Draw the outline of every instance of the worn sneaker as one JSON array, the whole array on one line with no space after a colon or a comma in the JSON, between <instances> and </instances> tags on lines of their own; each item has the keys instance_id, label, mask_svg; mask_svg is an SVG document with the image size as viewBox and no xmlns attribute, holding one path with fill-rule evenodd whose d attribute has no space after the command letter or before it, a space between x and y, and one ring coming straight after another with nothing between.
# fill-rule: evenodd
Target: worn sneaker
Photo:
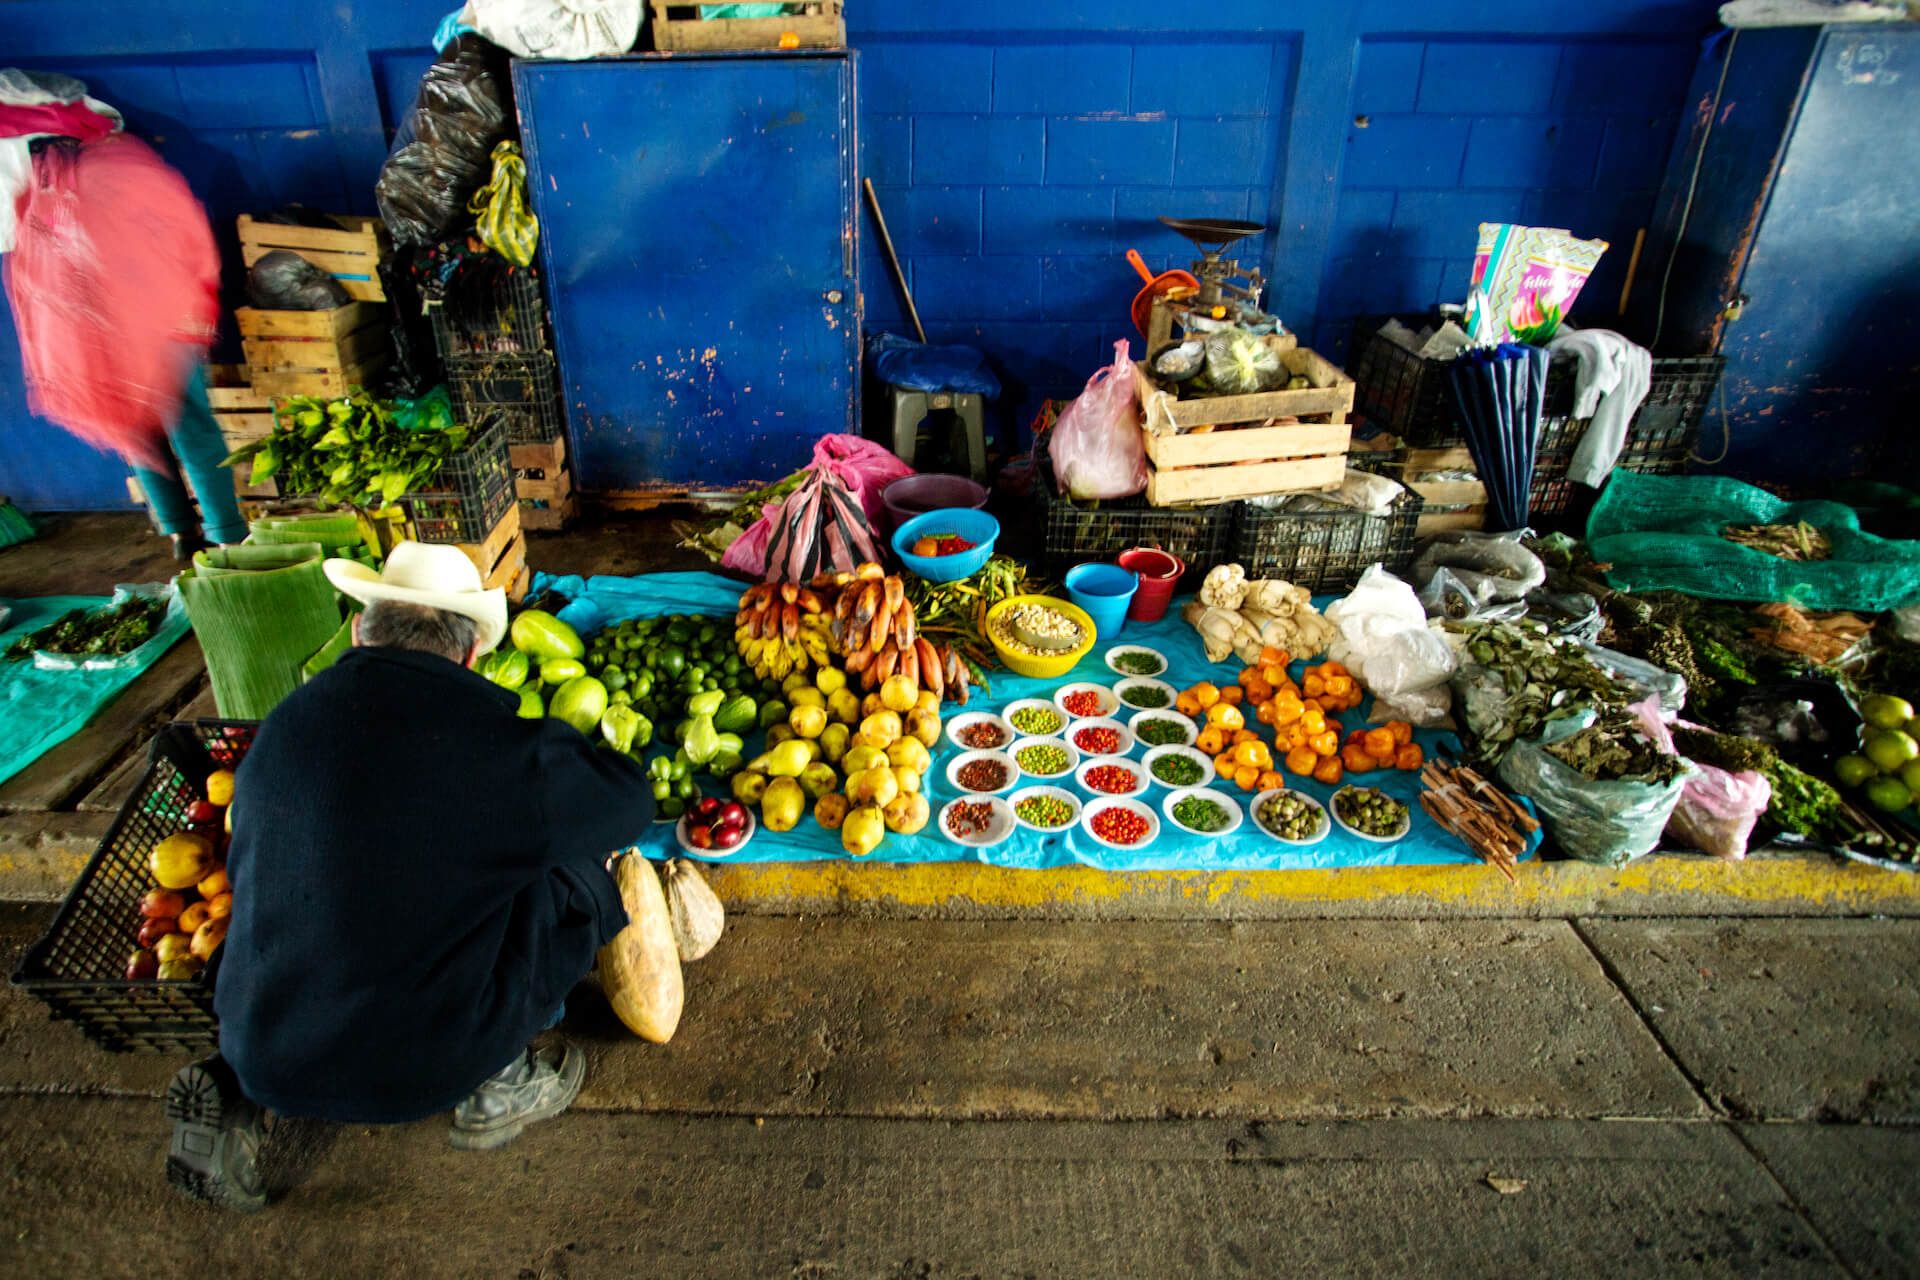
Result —
<instances>
[{"instance_id":1,"label":"worn sneaker","mask_svg":"<svg viewBox=\"0 0 1920 1280\"><path fill-rule=\"evenodd\" d=\"M217 1056L180 1069L165 1095L165 1113L174 1124L165 1173L170 1184L191 1198L226 1209L250 1213L264 1208L267 1198L259 1167L259 1151L268 1131L266 1112L245 1097L227 1064Z\"/></svg>"},{"instance_id":2,"label":"worn sneaker","mask_svg":"<svg viewBox=\"0 0 1920 1280\"><path fill-rule=\"evenodd\" d=\"M508 1066L485 1081L455 1109L451 1135L452 1146L465 1150L488 1150L502 1146L519 1136L526 1126L561 1114L572 1104L584 1084L585 1053L563 1042L539 1049L530 1049Z\"/></svg>"}]
</instances>

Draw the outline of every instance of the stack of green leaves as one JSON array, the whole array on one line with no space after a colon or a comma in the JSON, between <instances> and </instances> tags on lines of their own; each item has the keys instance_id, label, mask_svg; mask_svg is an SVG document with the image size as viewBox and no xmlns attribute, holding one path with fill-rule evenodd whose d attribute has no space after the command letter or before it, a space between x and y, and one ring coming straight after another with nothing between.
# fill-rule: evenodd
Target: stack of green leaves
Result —
<instances>
[{"instance_id":1,"label":"stack of green leaves","mask_svg":"<svg viewBox=\"0 0 1920 1280\"><path fill-rule=\"evenodd\" d=\"M389 504L424 485L467 440L468 431L443 414L428 414L410 430L395 406L357 391L336 401L294 396L280 403L272 433L235 451L224 463L233 467L251 463L251 482L279 479L282 493L367 506Z\"/></svg>"}]
</instances>

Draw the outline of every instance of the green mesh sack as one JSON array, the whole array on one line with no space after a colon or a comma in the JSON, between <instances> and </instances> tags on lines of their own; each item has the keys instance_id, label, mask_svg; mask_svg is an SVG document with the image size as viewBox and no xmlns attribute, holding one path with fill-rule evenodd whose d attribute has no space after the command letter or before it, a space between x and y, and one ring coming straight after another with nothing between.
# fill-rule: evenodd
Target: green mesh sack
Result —
<instances>
[{"instance_id":1,"label":"green mesh sack","mask_svg":"<svg viewBox=\"0 0 1920 1280\"><path fill-rule=\"evenodd\" d=\"M1862 532L1856 512L1841 504L1821 500L1788 502L1751 485L1724 477L1656 476L1616 470L1590 514L1587 535L1594 560L1608 566L1607 578L1615 588L1633 591L1675 590L1703 597L1753 602L1787 602L1805 609L1880 612L1920 600L1920 542L1884 539ZM1831 538L1832 557L1821 561L1789 561L1731 542L1720 535L1728 525L1807 521Z\"/></svg>"},{"instance_id":2,"label":"green mesh sack","mask_svg":"<svg viewBox=\"0 0 1920 1280\"><path fill-rule=\"evenodd\" d=\"M177 578L176 585L202 647L219 714L225 719L260 719L302 683L304 665L334 637L343 623L339 598L322 569L326 556L317 542L282 545L244 545L214 549L196 554L191 568Z\"/></svg>"}]
</instances>

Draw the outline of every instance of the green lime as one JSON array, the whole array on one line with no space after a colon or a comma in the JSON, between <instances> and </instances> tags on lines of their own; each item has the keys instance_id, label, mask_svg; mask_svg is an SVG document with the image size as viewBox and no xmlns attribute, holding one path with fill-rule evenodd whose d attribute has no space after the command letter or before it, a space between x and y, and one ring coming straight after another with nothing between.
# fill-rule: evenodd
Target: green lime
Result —
<instances>
[{"instance_id":1,"label":"green lime","mask_svg":"<svg viewBox=\"0 0 1920 1280\"><path fill-rule=\"evenodd\" d=\"M1855 788L1863 785L1881 771L1872 762L1862 755L1850 754L1840 757L1834 764L1834 773L1837 780L1845 787Z\"/></svg>"},{"instance_id":2,"label":"green lime","mask_svg":"<svg viewBox=\"0 0 1920 1280\"><path fill-rule=\"evenodd\" d=\"M1915 714L1914 708L1907 700L1887 694L1874 694L1864 699L1860 705L1862 717L1870 727L1885 730L1901 729Z\"/></svg>"},{"instance_id":3,"label":"green lime","mask_svg":"<svg viewBox=\"0 0 1920 1280\"><path fill-rule=\"evenodd\" d=\"M1865 742L1864 753L1882 771L1893 774L1908 762L1920 756L1920 744L1904 732L1896 731L1882 731L1870 734Z\"/></svg>"},{"instance_id":4,"label":"green lime","mask_svg":"<svg viewBox=\"0 0 1920 1280\"><path fill-rule=\"evenodd\" d=\"M1865 788L1865 795L1870 804L1885 812L1893 813L1905 810L1912 802L1914 793L1895 776L1881 776L1870 781Z\"/></svg>"},{"instance_id":5,"label":"green lime","mask_svg":"<svg viewBox=\"0 0 1920 1280\"><path fill-rule=\"evenodd\" d=\"M1898 776L1907 788L1916 794L1920 794L1920 760L1915 760L1903 766Z\"/></svg>"}]
</instances>

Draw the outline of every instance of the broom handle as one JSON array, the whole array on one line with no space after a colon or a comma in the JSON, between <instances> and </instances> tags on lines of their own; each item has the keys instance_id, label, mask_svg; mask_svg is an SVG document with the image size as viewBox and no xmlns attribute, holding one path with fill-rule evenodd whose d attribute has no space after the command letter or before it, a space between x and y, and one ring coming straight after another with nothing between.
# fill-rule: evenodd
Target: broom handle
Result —
<instances>
[{"instance_id":1,"label":"broom handle","mask_svg":"<svg viewBox=\"0 0 1920 1280\"><path fill-rule=\"evenodd\" d=\"M925 345L927 337L906 279L896 253L892 239L873 184L870 178L863 178L864 191L870 208L876 222L883 248L892 271L904 299L907 312L920 342Z\"/></svg>"}]
</instances>

